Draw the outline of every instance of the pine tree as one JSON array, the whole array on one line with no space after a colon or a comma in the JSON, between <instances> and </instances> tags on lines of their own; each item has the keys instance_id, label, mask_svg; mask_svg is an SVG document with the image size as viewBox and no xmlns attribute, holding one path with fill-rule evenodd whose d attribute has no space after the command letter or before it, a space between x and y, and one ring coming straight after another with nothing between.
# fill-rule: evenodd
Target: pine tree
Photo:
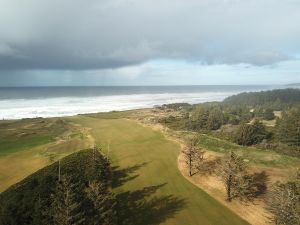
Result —
<instances>
[{"instance_id":1,"label":"pine tree","mask_svg":"<svg viewBox=\"0 0 300 225\"><path fill-rule=\"evenodd\" d=\"M197 138L193 138L188 141L188 145L187 146L182 152L184 154L185 162L188 167L189 172L189 176L192 176L193 174L193 170L196 166L197 167L198 160L201 159L201 156L199 156L199 150L197 146L198 144L198 140Z\"/></svg>"},{"instance_id":2,"label":"pine tree","mask_svg":"<svg viewBox=\"0 0 300 225\"><path fill-rule=\"evenodd\" d=\"M208 128L207 127L207 122L209 114L209 110L207 108L203 107L198 107L192 115L191 122L191 128L195 130L204 129Z\"/></svg>"},{"instance_id":3,"label":"pine tree","mask_svg":"<svg viewBox=\"0 0 300 225\"><path fill-rule=\"evenodd\" d=\"M268 134L263 124L258 120L254 120L254 121L252 124L242 123L239 127L234 138L236 143L240 145L251 145L259 143L268 137Z\"/></svg>"},{"instance_id":4,"label":"pine tree","mask_svg":"<svg viewBox=\"0 0 300 225\"><path fill-rule=\"evenodd\" d=\"M266 120L273 120L275 117L274 113L272 109L269 108L265 110L263 114L263 118Z\"/></svg>"},{"instance_id":5,"label":"pine tree","mask_svg":"<svg viewBox=\"0 0 300 225\"><path fill-rule=\"evenodd\" d=\"M267 208L274 216L273 220L276 224L295 225L300 225L300 171L298 171L297 176L286 183L276 183L269 194L267 204Z\"/></svg>"},{"instance_id":6,"label":"pine tree","mask_svg":"<svg viewBox=\"0 0 300 225\"><path fill-rule=\"evenodd\" d=\"M84 215L80 211L80 203L76 201L75 194L76 184L72 183L70 179L66 177L62 177L57 186L57 188L56 192L52 197L52 207L53 219L53 223L57 225L76 225L83 224L84 220Z\"/></svg>"},{"instance_id":7,"label":"pine tree","mask_svg":"<svg viewBox=\"0 0 300 225\"><path fill-rule=\"evenodd\" d=\"M5 224L4 221L4 210L1 204L0 205L0 224Z\"/></svg>"},{"instance_id":8,"label":"pine tree","mask_svg":"<svg viewBox=\"0 0 300 225\"><path fill-rule=\"evenodd\" d=\"M237 197L242 197L245 192L246 188L248 188L248 185L245 185L246 166L242 158L238 156L235 153L231 152L225 156L222 161L221 165L219 169L219 174L225 186L226 190L227 200L230 201L234 198Z\"/></svg>"},{"instance_id":9,"label":"pine tree","mask_svg":"<svg viewBox=\"0 0 300 225\"><path fill-rule=\"evenodd\" d=\"M216 130L220 128L224 122L224 116L221 110L217 108L214 108L210 110L207 120L206 124L206 128L209 130Z\"/></svg>"},{"instance_id":10,"label":"pine tree","mask_svg":"<svg viewBox=\"0 0 300 225\"><path fill-rule=\"evenodd\" d=\"M32 220L32 224L44 225L49 224L49 220L51 220L51 215L49 215L49 209L43 201L39 195L35 202L34 207L34 212Z\"/></svg>"},{"instance_id":11,"label":"pine tree","mask_svg":"<svg viewBox=\"0 0 300 225\"><path fill-rule=\"evenodd\" d=\"M283 113L282 118L283 119L278 120L277 131L277 138L282 142L287 144L291 146L295 146L300 147L300 108L295 108Z\"/></svg>"},{"instance_id":12,"label":"pine tree","mask_svg":"<svg viewBox=\"0 0 300 225\"><path fill-rule=\"evenodd\" d=\"M93 224L98 225L98 224L105 225L111 225L115 224L114 217L115 219L114 207L115 209L115 199L112 193L110 192L105 184L100 184L100 183L96 181L92 181L91 183L90 181L88 188L85 189L88 199L92 202L94 209L93 208L94 213L92 213L93 217L93 218L90 219Z\"/></svg>"}]
</instances>

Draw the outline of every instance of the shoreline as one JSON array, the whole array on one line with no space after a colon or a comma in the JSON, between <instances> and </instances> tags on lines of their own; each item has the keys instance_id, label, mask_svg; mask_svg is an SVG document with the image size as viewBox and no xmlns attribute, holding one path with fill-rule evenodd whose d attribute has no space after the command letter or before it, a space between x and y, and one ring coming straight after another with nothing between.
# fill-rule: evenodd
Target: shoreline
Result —
<instances>
[{"instance_id":1,"label":"shoreline","mask_svg":"<svg viewBox=\"0 0 300 225\"><path fill-rule=\"evenodd\" d=\"M150 128L154 130L158 131L168 139L175 142L179 143L182 149L184 145L184 139L181 138L184 136L178 136L179 133L161 124L157 123L156 119L165 115L166 112L160 111L152 107L153 108L131 109L132 110L94 113L81 114L74 116L55 117L55 119L65 119L68 121L78 118L89 117L89 116L104 120L121 118L126 119L137 122L139 124ZM197 178L196 176L192 178L187 177L185 173L185 168L180 162L181 152L178 152L177 158L177 168L181 176L182 176L198 188L204 191L213 198L219 202L238 215L252 224L256 224L263 225L268 224L266 221L264 206L261 199L254 203L250 203L246 206L238 201L229 204L224 201L222 187L217 184L218 187L213 186L214 182L210 182L210 186L207 182ZM205 149L209 155L216 154L213 150ZM29 118L25 119L21 119L19 120L29 121L37 118ZM91 143L93 142L88 135L83 135L88 138L89 142ZM207 177L207 180L211 180L216 181L213 177ZM254 166L254 169L260 170L259 166ZM50 120L54 118L39 118L41 119ZM271 168L263 168L268 171L268 173ZM191 131L186 133L191 134ZM67 135L72 136L71 133ZM80 131L79 133L85 133ZM66 140L70 140L67 137Z\"/></svg>"},{"instance_id":2,"label":"shoreline","mask_svg":"<svg viewBox=\"0 0 300 225\"><path fill-rule=\"evenodd\" d=\"M237 85L236 88L229 88L233 86L225 86L221 89L216 86L180 86L160 87L154 86L145 91L142 87L135 87L142 90L133 90L128 87L121 87L126 90L121 90L117 87L112 90L98 90L93 90L93 87L71 87L65 91L63 87L49 87L49 91L42 88L35 88L25 91L21 90L11 91L0 90L0 119L10 120L34 118L38 117L51 118L69 116L75 116L81 114L86 114L106 112L135 110L139 109L152 108L166 104L183 103L194 104L198 104L210 102L221 102L228 97L245 92L256 92L263 91L286 88L281 86L249 86L252 88L244 88L248 86ZM60 89L58 92L56 88Z\"/></svg>"}]
</instances>

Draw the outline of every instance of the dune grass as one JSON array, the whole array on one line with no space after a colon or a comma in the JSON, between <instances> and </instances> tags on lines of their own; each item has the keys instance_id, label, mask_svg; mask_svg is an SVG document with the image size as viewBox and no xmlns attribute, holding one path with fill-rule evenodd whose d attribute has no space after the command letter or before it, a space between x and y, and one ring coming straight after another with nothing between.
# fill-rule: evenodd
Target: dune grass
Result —
<instances>
[{"instance_id":1,"label":"dune grass","mask_svg":"<svg viewBox=\"0 0 300 225\"><path fill-rule=\"evenodd\" d=\"M260 149L253 147L241 146L234 143L207 135L203 134L199 134L200 142L200 146L211 151L219 152L224 153L228 152L232 150L234 151L245 159L248 160L250 164L261 166L272 167L282 168L293 167L298 167L300 164L300 159L296 157L288 156L289 155L280 154L272 150L268 150Z\"/></svg>"},{"instance_id":2,"label":"dune grass","mask_svg":"<svg viewBox=\"0 0 300 225\"><path fill-rule=\"evenodd\" d=\"M248 224L231 211L204 192L187 181L179 172L177 166L177 157L180 147L177 143L168 140L160 133L140 125L133 121L125 119L102 119L84 116L69 118L74 122L82 125L82 126L91 128L91 133L95 140L97 145L102 147L102 151L109 155L117 171L126 173L123 182L115 186L115 191L121 195L125 192L131 193L132 198L136 198L146 191L145 198L143 202L133 206L128 206L127 217L131 217L135 218L135 224L147 225L154 224L179 225L231 224ZM132 208L136 209L134 215L132 215Z\"/></svg>"}]
</instances>

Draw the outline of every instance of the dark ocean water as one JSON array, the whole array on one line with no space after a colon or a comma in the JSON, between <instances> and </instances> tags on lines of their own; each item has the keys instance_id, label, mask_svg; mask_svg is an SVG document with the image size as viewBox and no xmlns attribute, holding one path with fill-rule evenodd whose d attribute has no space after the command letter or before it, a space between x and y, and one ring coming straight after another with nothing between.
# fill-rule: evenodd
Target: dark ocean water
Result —
<instances>
[{"instance_id":1,"label":"dark ocean water","mask_svg":"<svg viewBox=\"0 0 300 225\"><path fill-rule=\"evenodd\" d=\"M0 88L0 118L9 119L13 119L39 117L48 117L74 115L81 113L104 112L115 110L123 110L150 107L169 103L182 102L192 103L190 104L212 101L221 101L225 98L231 95L243 92L266 90L280 88L280 86L228 86L216 85L214 86L140 86L87 87L18 87Z\"/></svg>"}]
</instances>

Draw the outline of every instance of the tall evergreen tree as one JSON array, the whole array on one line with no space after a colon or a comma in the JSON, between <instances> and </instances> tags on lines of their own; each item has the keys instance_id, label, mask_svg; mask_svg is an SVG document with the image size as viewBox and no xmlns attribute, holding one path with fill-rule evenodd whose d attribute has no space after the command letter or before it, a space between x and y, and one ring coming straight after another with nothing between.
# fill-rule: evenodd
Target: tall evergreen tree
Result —
<instances>
[{"instance_id":1,"label":"tall evergreen tree","mask_svg":"<svg viewBox=\"0 0 300 225\"><path fill-rule=\"evenodd\" d=\"M225 186L226 190L227 200L230 201L234 198L237 197L243 197L243 196L246 192L245 190L249 187L245 185L246 166L242 158L238 156L233 152L228 153L230 154L225 155L225 156L222 160L221 166L220 166L219 170L219 174Z\"/></svg>"},{"instance_id":2,"label":"tall evergreen tree","mask_svg":"<svg viewBox=\"0 0 300 225\"><path fill-rule=\"evenodd\" d=\"M115 215L114 211L115 207L115 200L114 196L108 189L106 185L103 185L96 181L92 181L86 189L86 193L88 198L89 198L93 205L93 209L92 218L90 218L91 223L95 225L101 224L102 225L111 225L115 224Z\"/></svg>"},{"instance_id":3,"label":"tall evergreen tree","mask_svg":"<svg viewBox=\"0 0 300 225\"><path fill-rule=\"evenodd\" d=\"M214 108L210 110L207 120L206 124L206 128L209 130L216 130L220 128L223 125L224 121L224 116L222 112L219 108Z\"/></svg>"},{"instance_id":4,"label":"tall evergreen tree","mask_svg":"<svg viewBox=\"0 0 300 225\"><path fill-rule=\"evenodd\" d=\"M76 199L75 192L76 188L76 184L72 183L70 179L66 177L62 177L57 186L57 188L56 192L52 197L52 203L53 223L56 225L75 225L84 224L84 216L82 212L80 212L80 204Z\"/></svg>"},{"instance_id":5,"label":"tall evergreen tree","mask_svg":"<svg viewBox=\"0 0 300 225\"><path fill-rule=\"evenodd\" d=\"M252 124L242 123L239 127L234 138L234 140L237 144L244 145L251 145L259 143L268 137L268 134L263 124L257 120L255 120Z\"/></svg>"},{"instance_id":6,"label":"tall evergreen tree","mask_svg":"<svg viewBox=\"0 0 300 225\"><path fill-rule=\"evenodd\" d=\"M0 224L5 224L4 221L4 211L3 213L4 210L1 204L0 205Z\"/></svg>"},{"instance_id":7,"label":"tall evergreen tree","mask_svg":"<svg viewBox=\"0 0 300 225\"><path fill-rule=\"evenodd\" d=\"M280 141L287 144L291 146L295 146L300 147L300 108L292 108L292 109L288 111L283 113L282 117L279 121L278 119L277 132L277 136Z\"/></svg>"},{"instance_id":8,"label":"tall evergreen tree","mask_svg":"<svg viewBox=\"0 0 300 225\"><path fill-rule=\"evenodd\" d=\"M298 171L297 176L286 183L276 183L273 187L269 195L267 203L267 209L273 213L274 217L273 219L276 224L293 225L300 225L300 171Z\"/></svg>"},{"instance_id":9,"label":"tall evergreen tree","mask_svg":"<svg viewBox=\"0 0 300 225\"><path fill-rule=\"evenodd\" d=\"M191 126L190 128L194 130L206 129L207 125L207 122L209 114L209 110L205 107L198 107L193 113L191 117Z\"/></svg>"},{"instance_id":10,"label":"tall evergreen tree","mask_svg":"<svg viewBox=\"0 0 300 225\"><path fill-rule=\"evenodd\" d=\"M182 152L184 154L185 162L188 167L189 172L189 176L192 176L193 174L193 170L196 166L197 168L197 163L199 159L199 150L197 146L198 144L198 140L197 138L193 138L188 141L188 145L187 146Z\"/></svg>"}]
</instances>

